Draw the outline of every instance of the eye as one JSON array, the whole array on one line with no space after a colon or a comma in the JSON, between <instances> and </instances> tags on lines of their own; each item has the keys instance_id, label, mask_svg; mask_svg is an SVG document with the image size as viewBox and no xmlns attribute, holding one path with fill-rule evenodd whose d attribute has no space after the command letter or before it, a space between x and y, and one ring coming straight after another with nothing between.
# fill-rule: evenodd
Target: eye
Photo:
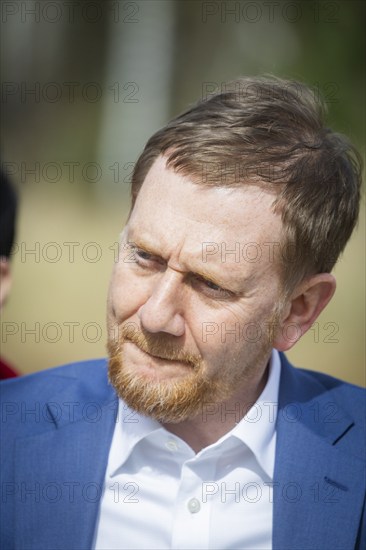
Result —
<instances>
[{"instance_id":1,"label":"eye","mask_svg":"<svg viewBox=\"0 0 366 550\"><path fill-rule=\"evenodd\" d=\"M148 261L152 259L152 255L144 250L135 247L135 254L139 260Z\"/></svg>"},{"instance_id":2,"label":"eye","mask_svg":"<svg viewBox=\"0 0 366 550\"><path fill-rule=\"evenodd\" d=\"M209 280L202 279L202 282L209 288L216 291L220 291L220 292L224 291L224 289L218 285Z\"/></svg>"},{"instance_id":3,"label":"eye","mask_svg":"<svg viewBox=\"0 0 366 550\"><path fill-rule=\"evenodd\" d=\"M209 280L202 277L196 276L193 284L198 288L206 295L215 299L229 299L235 297L235 294L231 291L224 288Z\"/></svg>"},{"instance_id":4,"label":"eye","mask_svg":"<svg viewBox=\"0 0 366 550\"><path fill-rule=\"evenodd\" d=\"M141 248L132 243L128 243L128 248L130 251L129 257L133 263L137 264L139 267L148 269L149 268L155 269L156 267L160 268L163 262L159 257Z\"/></svg>"}]
</instances>

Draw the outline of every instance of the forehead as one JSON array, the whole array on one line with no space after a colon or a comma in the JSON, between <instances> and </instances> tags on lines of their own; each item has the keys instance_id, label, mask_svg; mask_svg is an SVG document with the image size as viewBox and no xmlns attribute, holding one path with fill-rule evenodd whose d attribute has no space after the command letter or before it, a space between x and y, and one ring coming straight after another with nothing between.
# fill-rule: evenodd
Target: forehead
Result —
<instances>
[{"instance_id":1,"label":"forehead","mask_svg":"<svg viewBox=\"0 0 366 550\"><path fill-rule=\"evenodd\" d=\"M218 249L235 250L241 247L240 256L243 256L243 247L253 255L256 251L256 246L265 246L269 247L270 243L279 243L282 225L279 215L272 211L274 195L250 184L241 188L209 187L193 183L190 179L166 168L164 157L158 157L146 177L138 196L128 224L131 231L131 241L137 236L162 249L169 255L180 254L185 251L194 256L202 255L202 251ZM206 259L213 259L210 253ZM229 253L226 260L230 262ZM236 259L233 253L232 260Z\"/></svg>"},{"instance_id":2,"label":"forehead","mask_svg":"<svg viewBox=\"0 0 366 550\"><path fill-rule=\"evenodd\" d=\"M244 239L254 236L261 238L265 238L269 235L280 237L282 224L279 215L273 212L272 205L275 198L273 194L253 185L233 188L223 187L210 187L194 183L187 177L179 174L167 168L163 157L158 157L148 173L138 195L131 217L132 224L138 223L140 230L154 231L174 226L176 230L180 229L189 238L189 229L203 237L224 236L232 242L239 239Z\"/></svg>"}]
</instances>

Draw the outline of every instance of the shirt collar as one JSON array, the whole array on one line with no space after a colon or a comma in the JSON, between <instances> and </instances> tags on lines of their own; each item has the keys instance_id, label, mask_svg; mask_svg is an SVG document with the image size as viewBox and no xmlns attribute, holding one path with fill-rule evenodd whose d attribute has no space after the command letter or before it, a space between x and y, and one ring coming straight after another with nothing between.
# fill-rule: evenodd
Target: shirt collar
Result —
<instances>
[{"instance_id":1,"label":"shirt collar","mask_svg":"<svg viewBox=\"0 0 366 550\"><path fill-rule=\"evenodd\" d=\"M127 460L138 443L145 438L154 432L165 430L158 421L146 416L144 416L131 409L120 399L119 401L118 414L110 451L107 472L111 476L115 475L117 471Z\"/></svg>"},{"instance_id":2,"label":"shirt collar","mask_svg":"<svg viewBox=\"0 0 366 550\"><path fill-rule=\"evenodd\" d=\"M250 448L260 465L267 475L273 478L275 455L276 431L275 427L276 423L278 407L278 398L281 366L281 362L279 352L273 348L269 365L269 373L266 385L256 402L250 409L243 419L236 425L230 433L241 441Z\"/></svg>"},{"instance_id":3,"label":"shirt collar","mask_svg":"<svg viewBox=\"0 0 366 550\"><path fill-rule=\"evenodd\" d=\"M277 350L272 350L270 362L268 379L266 385L258 399L245 416L235 427L217 442L218 445L226 439L234 437L250 448L262 468L269 477L273 478L275 454L275 447L276 433L275 428L276 422L281 363L279 354ZM109 476L115 475L117 471L127 460L139 442L154 432L167 432L158 421L140 414L132 410L120 399L117 419L109 455L107 470Z\"/></svg>"}]
</instances>

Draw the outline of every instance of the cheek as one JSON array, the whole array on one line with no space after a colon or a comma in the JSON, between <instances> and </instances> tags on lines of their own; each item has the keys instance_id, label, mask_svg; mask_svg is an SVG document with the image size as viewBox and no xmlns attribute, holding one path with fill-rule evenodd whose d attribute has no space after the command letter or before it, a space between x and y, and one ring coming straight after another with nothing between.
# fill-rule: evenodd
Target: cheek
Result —
<instances>
[{"instance_id":1,"label":"cheek","mask_svg":"<svg viewBox=\"0 0 366 550\"><path fill-rule=\"evenodd\" d=\"M148 291L142 281L137 279L123 266L116 266L113 272L110 283L108 295L108 306L109 314L119 322L131 316L135 313L148 297Z\"/></svg>"},{"instance_id":2,"label":"cheek","mask_svg":"<svg viewBox=\"0 0 366 550\"><path fill-rule=\"evenodd\" d=\"M234 358L238 359L242 354L246 355L267 342L267 336L269 328L268 323L271 316L272 304L262 304L258 306L249 301L244 304L233 304L217 309L208 308L204 311L198 307L193 311L191 327L196 344L206 361L214 363L227 362Z\"/></svg>"},{"instance_id":3,"label":"cheek","mask_svg":"<svg viewBox=\"0 0 366 550\"><path fill-rule=\"evenodd\" d=\"M240 338L240 328L242 325L242 318L238 315L238 311L229 307L225 307L221 304L217 308L205 305L202 300L194 299L190 303L190 311L186 311L186 321L188 329L193 337L196 346L206 362L211 365L222 363L228 357L237 354L239 348L243 347Z\"/></svg>"}]
</instances>

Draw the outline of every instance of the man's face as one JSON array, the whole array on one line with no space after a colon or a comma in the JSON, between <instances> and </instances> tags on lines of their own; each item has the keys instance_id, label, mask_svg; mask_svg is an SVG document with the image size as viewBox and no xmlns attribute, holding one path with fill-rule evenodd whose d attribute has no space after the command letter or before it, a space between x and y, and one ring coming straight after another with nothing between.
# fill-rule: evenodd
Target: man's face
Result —
<instances>
[{"instance_id":1,"label":"man's face","mask_svg":"<svg viewBox=\"0 0 366 550\"><path fill-rule=\"evenodd\" d=\"M281 221L270 209L274 196L252 185L241 188L208 188L193 183L188 179L166 168L164 159L159 157L146 177L127 225L122 235L119 261L115 264L108 297L108 315L110 367L110 378L118 393L133 409L164 422L179 422L199 415L204 405L223 402L262 389L266 378L266 368L272 346L270 330L279 300L281 288L275 243L280 243Z\"/></svg>"}]
</instances>

